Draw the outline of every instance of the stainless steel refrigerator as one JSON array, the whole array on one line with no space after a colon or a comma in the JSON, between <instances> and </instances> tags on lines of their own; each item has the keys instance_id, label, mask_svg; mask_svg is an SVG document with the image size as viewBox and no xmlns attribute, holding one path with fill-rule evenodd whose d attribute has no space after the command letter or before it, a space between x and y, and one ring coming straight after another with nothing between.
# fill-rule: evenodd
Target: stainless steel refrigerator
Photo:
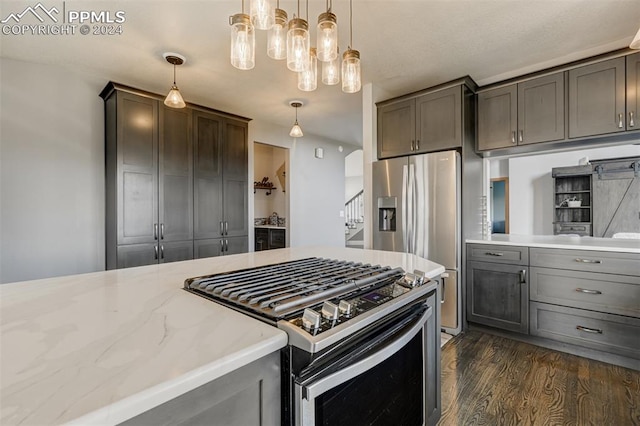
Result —
<instances>
[{"instance_id":1,"label":"stainless steel refrigerator","mask_svg":"<svg viewBox=\"0 0 640 426\"><path fill-rule=\"evenodd\" d=\"M373 248L383 250L412 253L445 266L446 271L441 280L442 314L441 321L442 329L456 335L461 329L460 273L461 269L461 166L460 154L456 151L441 152L382 160L373 163Z\"/></svg>"}]
</instances>

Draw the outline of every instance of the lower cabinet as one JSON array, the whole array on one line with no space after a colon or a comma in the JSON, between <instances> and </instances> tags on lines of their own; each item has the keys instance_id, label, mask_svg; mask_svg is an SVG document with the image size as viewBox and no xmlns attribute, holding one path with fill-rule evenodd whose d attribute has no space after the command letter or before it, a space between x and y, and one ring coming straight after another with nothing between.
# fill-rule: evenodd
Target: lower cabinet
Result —
<instances>
[{"instance_id":1,"label":"lower cabinet","mask_svg":"<svg viewBox=\"0 0 640 426\"><path fill-rule=\"evenodd\" d=\"M473 322L515 332L528 333L528 321L529 317L528 306L529 301L527 279L528 267L496 263L469 261L467 265L467 320Z\"/></svg>"},{"instance_id":2,"label":"lower cabinet","mask_svg":"<svg viewBox=\"0 0 640 426\"><path fill-rule=\"evenodd\" d=\"M128 420L120 424L129 426L142 425L217 425L242 426L279 425L281 416L280 353L275 352L199 387L189 392Z\"/></svg>"},{"instance_id":3,"label":"lower cabinet","mask_svg":"<svg viewBox=\"0 0 640 426\"><path fill-rule=\"evenodd\" d=\"M281 248L286 248L286 230L279 228L261 228L255 227L255 246L254 250L258 251Z\"/></svg>"},{"instance_id":4,"label":"lower cabinet","mask_svg":"<svg viewBox=\"0 0 640 426\"><path fill-rule=\"evenodd\" d=\"M194 240L194 259L226 255L244 253L248 251L248 237L230 237L228 238L219 238L199 240Z\"/></svg>"},{"instance_id":5,"label":"lower cabinet","mask_svg":"<svg viewBox=\"0 0 640 426\"><path fill-rule=\"evenodd\" d=\"M188 241L168 242L162 242L158 243L122 245L117 247L117 268L124 268L149 265L160 263L166 263L193 259L193 241L189 240Z\"/></svg>"}]
</instances>

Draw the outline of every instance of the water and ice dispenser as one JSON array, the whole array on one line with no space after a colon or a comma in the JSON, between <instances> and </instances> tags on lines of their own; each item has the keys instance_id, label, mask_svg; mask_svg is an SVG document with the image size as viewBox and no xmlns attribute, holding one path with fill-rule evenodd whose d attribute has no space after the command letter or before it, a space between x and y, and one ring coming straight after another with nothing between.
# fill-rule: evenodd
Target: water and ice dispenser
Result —
<instances>
[{"instance_id":1,"label":"water and ice dispenser","mask_svg":"<svg viewBox=\"0 0 640 426\"><path fill-rule=\"evenodd\" d=\"M385 231L396 232L396 219L397 201L397 197L378 197L378 225L379 231Z\"/></svg>"}]
</instances>

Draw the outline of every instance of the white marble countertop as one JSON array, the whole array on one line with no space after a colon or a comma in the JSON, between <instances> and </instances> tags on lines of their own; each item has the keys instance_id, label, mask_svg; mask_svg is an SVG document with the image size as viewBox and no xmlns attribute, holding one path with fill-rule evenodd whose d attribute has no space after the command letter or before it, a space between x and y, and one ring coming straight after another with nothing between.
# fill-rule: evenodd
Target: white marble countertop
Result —
<instances>
[{"instance_id":1,"label":"white marble countertop","mask_svg":"<svg viewBox=\"0 0 640 426\"><path fill-rule=\"evenodd\" d=\"M442 266L411 255L396 253L331 247L327 248L291 248L47 279L0 285L0 425L99 424L116 424L163 403L285 346L287 335L276 328L182 290L185 278L315 256L358 261L426 272L428 277L434 277L445 271Z\"/></svg>"},{"instance_id":2,"label":"white marble countertop","mask_svg":"<svg viewBox=\"0 0 640 426\"><path fill-rule=\"evenodd\" d=\"M492 234L489 238L481 240L473 239L466 240L467 243L491 244L502 245L512 245L547 248L569 249L592 250L616 252L640 253L640 240L636 239L620 239L588 237L567 236L559 235L524 235L502 234Z\"/></svg>"},{"instance_id":3,"label":"white marble countertop","mask_svg":"<svg viewBox=\"0 0 640 426\"><path fill-rule=\"evenodd\" d=\"M254 228L264 228L281 229L286 229L286 226L268 225L255 225Z\"/></svg>"}]
</instances>

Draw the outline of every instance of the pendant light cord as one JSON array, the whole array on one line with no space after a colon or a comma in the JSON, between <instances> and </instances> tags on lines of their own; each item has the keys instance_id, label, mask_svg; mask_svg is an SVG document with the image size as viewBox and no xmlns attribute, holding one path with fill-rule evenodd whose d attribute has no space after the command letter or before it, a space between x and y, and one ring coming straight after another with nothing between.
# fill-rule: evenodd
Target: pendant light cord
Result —
<instances>
[{"instance_id":1,"label":"pendant light cord","mask_svg":"<svg viewBox=\"0 0 640 426\"><path fill-rule=\"evenodd\" d=\"M352 8L352 0L350 0L350 7L349 11L350 17L350 44L348 47L350 51L352 46L353 45L352 40L352 29L353 25Z\"/></svg>"},{"instance_id":2,"label":"pendant light cord","mask_svg":"<svg viewBox=\"0 0 640 426\"><path fill-rule=\"evenodd\" d=\"M174 62L173 67L173 72L174 76L173 81L174 79L173 83L175 87L176 85L176 65Z\"/></svg>"}]
</instances>

